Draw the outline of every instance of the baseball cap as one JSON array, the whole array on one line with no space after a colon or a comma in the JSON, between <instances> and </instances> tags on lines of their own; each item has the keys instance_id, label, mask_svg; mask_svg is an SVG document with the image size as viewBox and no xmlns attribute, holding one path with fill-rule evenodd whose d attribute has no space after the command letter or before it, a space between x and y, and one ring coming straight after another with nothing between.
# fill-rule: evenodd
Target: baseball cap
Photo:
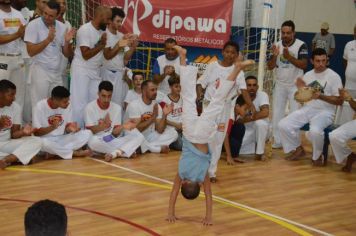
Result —
<instances>
[{"instance_id":1,"label":"baseball cap","mask_svg":"<svg viewBox=\"0 0 356 236\"><path fill-rule=\"evenodd\" d=\"M323 22L321 25L321 29L323 29L328 30L329 28L329 24L327 22Z\"/></svg>"}]
</instances>

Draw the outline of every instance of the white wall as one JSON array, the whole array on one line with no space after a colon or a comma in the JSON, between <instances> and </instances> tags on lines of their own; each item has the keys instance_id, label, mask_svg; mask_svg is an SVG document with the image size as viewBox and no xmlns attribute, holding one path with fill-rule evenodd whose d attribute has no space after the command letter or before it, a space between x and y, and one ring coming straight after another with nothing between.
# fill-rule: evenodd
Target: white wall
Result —
<instances>
[{"instance_id":1,"label":"white wall","mask_svg":"<svg viewBox=\"0 0 356 236\"><path fill-rule=\"evenodd\" d=\"M355 4L353 0L287 0L284 19L287 20L289 19L294 21L296 25L296 31L303 32L317 32L320 30L320 26L322 22L327 21L330 26L330 32L340 34L352 34L354 25L356 24L356 11Z\"/></svg>"}]
</instances>

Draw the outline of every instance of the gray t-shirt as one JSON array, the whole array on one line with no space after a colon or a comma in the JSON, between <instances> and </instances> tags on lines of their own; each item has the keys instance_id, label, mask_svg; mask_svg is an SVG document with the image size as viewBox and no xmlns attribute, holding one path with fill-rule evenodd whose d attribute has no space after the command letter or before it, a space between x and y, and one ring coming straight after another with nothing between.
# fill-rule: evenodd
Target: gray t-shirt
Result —
<instances>
[{"instance_id":1,"label":"gray t-shirt","mask_svg":"<svg viewBox=\"0 0 356 236\"><path fill-rule=\"evenodd\" d=\"M313 44L315 44L315 48L321 48L325 49L328 54L329 54L331 48L335 48L335 39L333 34L329 33L326 35L321 35L321 33L316 33L312 41Z\"/></svg>"}]
</instances>

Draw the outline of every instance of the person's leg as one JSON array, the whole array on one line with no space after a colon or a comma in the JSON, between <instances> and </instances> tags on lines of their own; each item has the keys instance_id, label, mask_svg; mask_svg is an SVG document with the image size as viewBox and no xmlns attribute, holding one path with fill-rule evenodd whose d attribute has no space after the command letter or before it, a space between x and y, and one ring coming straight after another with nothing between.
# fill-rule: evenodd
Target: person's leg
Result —
<instances>
[{"instance_id":1,"label":"person's leg","mask_svg":"<svg viewBox=\"0 0 356 236\"><path fill-rule=\"evenodd\" d=\"M31 91L31 98L32 108L34 108L39 101L43 99L48 98L48 95L50 87L50 81L46 74L46 72L39 66L35 64L32 64L30 68Z\"/></svg>"},{"instance_id":2,"label":"person's leg","mask_svg":"<svg viewBox=\"0 0 356 236\"><path fill-rule=\"evenodd\" d=\"M170 148L171 149L179 151L182 151L182 147L183 143L182 138L182 133L177 131L178 135L178 137L176 141L174 142L169 146Z\"/></svg>"},{"instance_id":3,"label":"person's leg","mask_svg":"<svg viewBox=\"0 0 356 236\"><path fill-rule=\"evenodd\" d=\"M244 133L240 151L240 154L255 154L256 148L256 127L255 122L250 122L245 124L244 123L245 129L245 133Z\"/></svg>"},{"instance_id":4,"label":"person's leg","mask_svg":"<svg viewBox=\"0 0 356 236\"><path fill-rule=\"evenodd\" d=\"M65 146L66 142L65 137L67 135L60 135L62 136L48 137L42 137L42 146L41 151L54 155L58 155L60 157L64 159L72 159L73 155L73 149L70 148Z\"/></svg>"},{"instance_id":5,"label":"person's leg","mask_svg":"<svg viewBox=\"0 0 356 236\"><path fill-rule=\"evenodd\" d=\"M66 135L65 136L62 140L63 140L64 144L65 142L64 146L69 149L69 148L73 150L73 156L86 156L91 155L91 151L87 149L88 150L78 150L81 148L86 144L87 144L90 139L92 136L92 132L89 130L80 130L80 131Z\"/></svg>"},{"instance_id":6,"label":"person's leg","mask_svg":"<svg viewBox=\"0 0 356 236\"><path fill-rule=\"evenodd\" d=\"M18 66L17 68L11 71L9 80L13 82L16 86L16 101L20 106L23 111L23 109L25 101L26 83L25 78L25 74L24 67L22 66Z\"/></svg>"},{"instance_id":7,"label":"person's leg","mask_svg":"<svg viewBox=\"0 0 356 236\"><path fill-rule=\"evenodd\" d=\"M256 154L259 155L263 155L265 150L265 145L267 138L268 133L269 125L268 121L264 120L258 120L255 122L256 132Z\"/></svg>"},{"instance_id":8,"label":"person's leg","mask_svg":"<svg viewBox=\"0 0 356 236\"><path fill-rule=\"evenodd\" d=\"M146 142L150 143L148 145L150 151L153 152L157 153L162 152L167 152L161 148L166 148L178 138L178 134L176 130L175 129L171 127L167 127L164 132L160 134L155 131L150 135L146 138Z\"/></svg>"},{"instance_id":9,"label":"person's leg","mask_svg":"<svg viewBox=\"0 0 356 236\"><path fill-rule=\"evenodd\" d=\"M281 142L280 133L278 125L280 121L284 118L285 114L285 112L288 96L288 89L276 83L273 92L273 101L272 118L273 134L274 142L273 147L278 148L282 146Z\"/></svg>"},{"instance_id":10,"label":"person's leg","mask_svg":"<svg viewBox=\"0 0 356 236\"><path fill-rule=\"evenodd\" d=\"M242 143L242 141L243 141L246 129L244 124L240 123L236 123L232 125L230 136L230 140L231 154L233 158L237 158L239 156Z\"/></svg>"}]
</instances>

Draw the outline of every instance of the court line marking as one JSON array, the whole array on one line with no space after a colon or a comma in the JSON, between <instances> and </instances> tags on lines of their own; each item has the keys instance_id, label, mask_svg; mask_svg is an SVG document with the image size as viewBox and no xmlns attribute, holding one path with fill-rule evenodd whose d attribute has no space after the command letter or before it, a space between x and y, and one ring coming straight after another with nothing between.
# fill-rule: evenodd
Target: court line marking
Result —
<instances>
[{"instance_id":1,"label":"court line marking","mask_svg":"<svg viewBox=\"0 0 356 236\"><path fill-rule=\"evenodd\" d=\"M158 236L160 236L161 235L157 233L150 229L138 224L120 217L115 216L104 213L98 211L77 207L66 205L64 205L65 207L66 208L74 210L80 211L97 215L104 217L121 222L122 222L134 227L146 232L151 235ZM7 198L0 197L0 201L9 201L27 203L35 203L35 201L25 200L23 199Z\"/></svg>"},{"instance_id":2,"label":"court line marking","mask_svg":"<svg viewBox=\"0 0 356 236\"><path fill-rule=\"evenodd\" d=\"M293 221L273 214L256 208L250 207L246 205L236 202L214 195L213 196L213 200L217 201L217 202L237 208L259 216L268 220L272 221L301 235L312 235L304 231L300 231L300 229L294 226L306 229L319 234L327 236L333 236L333 235L315 228ZM93 158L87 158L94 161L107 165L120 169L136 174L168 184L173 185L173 182L157 177L138 171L111 163L101 160Z\"/></svg>"}]
</instances>

